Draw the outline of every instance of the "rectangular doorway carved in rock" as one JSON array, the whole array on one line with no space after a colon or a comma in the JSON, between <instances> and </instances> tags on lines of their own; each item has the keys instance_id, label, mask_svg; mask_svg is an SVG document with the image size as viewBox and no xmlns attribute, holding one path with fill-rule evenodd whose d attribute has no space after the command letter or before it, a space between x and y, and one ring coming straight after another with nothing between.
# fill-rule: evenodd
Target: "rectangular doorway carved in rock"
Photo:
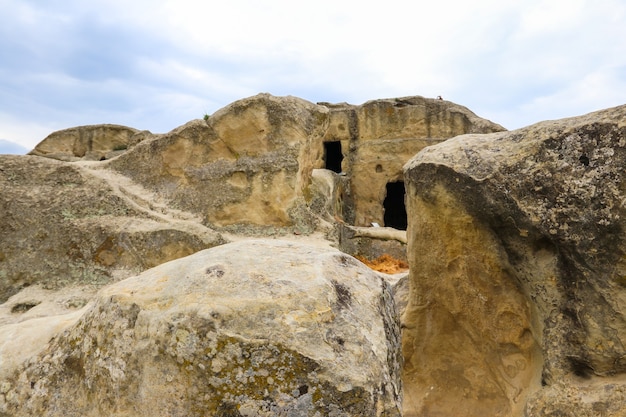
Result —
<instances>
[{"instance_id":1,"label":"rectangular doorway carved in rock","mask_svg":"<svg viewBox=\"0 0 626 417\"><path fill-rule=\"evenodd\" d=\"M405 187L403 181L398 181L396 182L390 182L386 184L386 196L383 203L384 213L384 223L386 227L392 227L401 230L407 230L407 214L405 204Z\"/></svg>"},{"instance_id":2,"label":"rectangular doorway carved in rock","mask_svg":"<svg viewBox=\"0 0 626 417\"><path fill-rule=\"evenodd\" d=\"M343 156L340 141L334 141L330 142L324 142L324 156L325 168L332 171L338 173L342 173L342 164Z\"/></svg>"}]
</instances>

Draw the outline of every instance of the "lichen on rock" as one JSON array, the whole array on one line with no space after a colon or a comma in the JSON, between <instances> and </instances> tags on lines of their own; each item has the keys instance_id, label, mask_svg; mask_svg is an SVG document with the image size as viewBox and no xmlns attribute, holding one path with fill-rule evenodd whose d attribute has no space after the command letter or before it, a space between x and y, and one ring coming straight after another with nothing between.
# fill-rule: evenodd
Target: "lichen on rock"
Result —
<instances>
[{"instance_id":1,"label":"lichen on rock","mask_svg":"<svg viewBox=\"0 0 626 417\"><path fill-rule=\"evenodd\" d=\"M175 416L231 415L250 416L301 415L322 416L399 416L401 404L399 325L390 287L381 277L354 259L335 250L275 240L253 240L229 244L166 263L101 290L93 306L71 326L52 340L47 348L18 367L1 382L0 412L14 416L41 415L55 416L94 415Z\"/></svg>"}]
</instances>

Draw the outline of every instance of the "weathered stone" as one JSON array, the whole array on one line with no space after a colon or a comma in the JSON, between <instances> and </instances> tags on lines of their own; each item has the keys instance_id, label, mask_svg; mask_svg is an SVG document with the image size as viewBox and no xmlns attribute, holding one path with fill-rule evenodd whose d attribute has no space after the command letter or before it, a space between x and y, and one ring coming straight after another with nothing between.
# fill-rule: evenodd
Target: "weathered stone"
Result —
<instances>
[{"instance_id":1,"label":"weathered stone","mask_svg":"<svg viewBox=\"0 0 626 417\"><path fill-rule=\"evenodd\" d=\"M207 225L237 232L270 234L286 226L298 234L311 232L315 227L324 231L345 251L373 258L388 253L404 259L404 244L393 238L375 236L367 229L351 229L342 222L375 221L384 224L382 201L387 181L399 179L402 164L416 151L429 144L441 141L445 135L469 131L484 122L488 129L500 130L499 126L483 121L459 106L418 97L368 102L362 106L340 105L317 105L292 97L274 97L264 94L233 103L205 120L195 120L163 136L112 125L86 126L57 132L47 138L31 153L67 161L114 159L105 162L64 164L29 158L21 168L17 160L6 160L3 169L3 204L7 214L2 220L6 238L0 245L0 269L4 306L11 318L4 330L7 338L17 337L15 332L27 319L32 329L46 329L37 333L37 340L42 341L76 314L75 308L55 309L28 289L52 291L90 284L85 298L99 286L223 241ZM339 140L343 145L345 176L326 170L325 142ZM12 350L8 355L15 361L33 354L32 350ZM469 127L457 131L457 119ZM30 346L38 346L38 341L28 338ZM455 125L449 129L438 122ZM351 230L349 236L340 230Z\"/></svg>"},{"instance_id":2,"label":"weathered stone","mask_svg":"<svg viewBox=\"0 0 626 417\"><path fill-rule=\"evenodd\" d=\"M62 130L52 133L36 146L29 154L67 161L84 160L102 160L114 157L130 148L145 138L153 135L149 132L118 125L102 124L76 127Z\"/></svg>"},{"instance_id":3,"label":"weathered stone","mask_svg":"<svg viewBox=\"0 0 626 417\"><path fill-rule=\"evenodd\" d=\"M604 377L599 380L593 381L582 379L576 376L568 376L559 380L537 392L530 400L526 406L525 415L541 417L546 416L581 417L621 417L625 415L624 410L626 402L626 384L622 375L614 377Z\"/></svg>"},{"instance_id":4,"label":"weathered stone","mask_svg":"<svg viewBox=\"0 0 626 417\"><path fill-rule=\"evenodd\" d=\"M336 224L376 221L384 225L384 203L386 182L399 176L402 164L417 150L457 132L502 129L453 103L419 97L372 101L361 105L318 105L292 97L275 97L265 94L234 102L205 120L195 120L163 136L115 125L83 126L52 133L31 153L64 160L95 159L112 156L111 152L123 152L109 161L60 163L32 158L4 158L0 177L3 239L0 243L0 300L4 300L26 286L44 281L48 289L83 283L105 284L169 260L224 242L211 228L245 234L308 233L321 228L347 252L372 258L388 253L400 259L404 251L402 243L360 236L351 240L334 228ZM342 140L345 169L350 175L341 175L322 169L325 165L324 142ZM403 207L402 198L394 204Z\"/></svg>"},{"instance_id":5,"label":"weathered stone","mask_svg":"<svg viewBox=\"0 0 626 417\"><path fill-rule=\"evenodd\" d=\"M264 94L235 102L212 115L208 120L195 120L159 138L143 142L111 162L111 167L168 198L175 207L200 215L206 225L221 227L244 224L261 228L298 226L310 230L310 219L298 217L304 204L303 192L309 183L315 160L322 158L312 142L317 141L321 148L321 136L328 113L327 109L294 97L279 98Z\"/></svg>"},{"instance_id":6,"label":"weathered stone","mask_svg":"<svg viewBox=\"0 0 626 417\"><path fill-rule=\"evenodd\" d=\"M448 102L415 97L391 100L376 100L360 106L342 105L318 105L293 97L275 97L268 94L261 94L231 103L205 120L195 120L165 135L153 136L111 162L109 166L165 197L176 207L202 216L204 225L236 231L243 225L260 228L285 227L308 233L316 226L317 219L311 217L307 209L311 198L309 187L314 169L325 168L330 156L325 153L325 143L340 142L343 170L349 174L346 192L350 197L339 214L344 222L367 227L372 221L385 225L383 202L386 196L388 182L401 181L403 164L418 151L424 147L461 133L503 131L501 126L479 118L464 107Z\"/></svg>"},{"instance_id":7,"label":"weathered stone","mask_svg":"<svg viewBox=\"0 0 626 417\"><path fill-rule=\"evenodd\" d=\"M467 108L448 101L413 96L404 98L373 100L358 106L333 108L332 113L341 112L346 113L344 125L351 126L348 136L339 136L346 154L345 170L351 179L351 192L354 197L354 219L346 219L349 223L358 226L369 226L374 222L386 227L383 203L387 195L387 183L403 181L403 165L420 150L455 136L468 133L488 133L505 130L502 126L478 117ZM324 140L332 140L334 133L329 130Z\"/></svg>"},{"instance_id":8,"label":"weathered stone","mask_svg":"<svg viewBox=\"0 0 626 417\"><path fill-rule=\"evenodd\" d=\"M177 218L175 213L155 209L158 205L157 198L148 194L132 195L132 184L123 184L116 178L111 178L106 172L90 169L88 165L73 164L32 156L0 156L0 236L0 303L21 289L39 283L48 288L58 288L70 285L103 285L132 275L159 264L225 242L217 233L185 218Z\"/></svg>"},{"instance_id":9,"label":"weathered stone","mask_svg":"<svg viewBox=\"0 0 626 417\"><path fill-rule=\"evenodd\" d=\"M334 222L349 216L346 212L352 210L352 204L349 198L350 193L349 188L349 179L345 176L338 175L332 171L324 169L314 169L312 172L310 185L305 192L305 197L308 201L307 205L311 210L322 218L330 222Z\"/></svg>"},{"instance_id":10,"label":"weathered stone","mask_svg":"<svg viewBox=\"0 0 626 417\"><path fill-rule=\"evenodd\" d=\"M541 123L512 132L461 136L422 151L406 165L409 228L410 298L404 317L403 347L405 358L405 415L505 416L582 415L624 415L622 379L626 370L626 294L624 287L626 242L624 232L625 223L626 105L576 118Z\"/></svg>"},{"instance_id":11,"label":"weathered stone","mask_svg":"<svg viewBox=\"0 0 626 417\"><path fill-rule=\"evenodd\" d=\"M113 159L107 168L116 170L166 199L171 207L200 215L204 225L230 231L268 234L272 228L290 228L299 233L310 233L318 224L308 209L310 202L309 188L313 169L327 168L347 173L339 205L343 208L336 215L347 224L369 227L373 222L383 225L404 228L401 224L391 224L383 203L388 196L387 183L402 182L402 165L424 147L463 133L503 131L501 126L480 118L466 108L447 101L413 97L370 101L360 106L322 103L317 105L294 97L275 97L268 94L260 94L230 104L204 120L194 120L164 135L155 135L115 125L86 126L54 132L30 153L65 160L90 159L94 160ZM339 168L328 166L335 157L339 162ZM403 206L401 195L391 205ZM331 151L326 146L333 143L340 145Z\"/></svg>"},{"instance_id":12,"label":"weathered stone","mask_svg":"<svg viewBox=\"0 0 626 417\"><path fill-rule=\"evenodd\" d=\"M336 250L291 242L266 240L248 240L199 252L189 257L166 263L103 289L87 312L54 339L35 356L15 368L0 381L0 414L14 416L180 416L399 416L401 403L399 329L390 286L378 275L354 259Z\"/></svg>"},{"instance_id":13,"label":"weathered stone","mask_svg":"<svg viewBox=\"0 0 626 417\"><path fill-rule=\"evenodd\" d=\"M404 314L405 415L506 416L623 416L626 358L624 203L623 167L626 162L626 108L620 107L572 119L541 123L518 131L487 134L504 129L450 102L419 97L371 101L361 105L317 103L263 94L233 103L204 120L195 120L162 136L114 125L86 126L53 133L30 153L51 158L0 156L0 377L0 415L109 415L335 415L397 415L400 397L391 294ZM102 291L91 305L96 288L225 241L214 229L235 240L250 234L306 234L320 230L342 250L373 259L384 252L402 259L404 232L387 228L369 228L373 222L386 227L387 184L403 181L402 164L419 151L419 155L405 167L408 185L410 288L407 296L405 278L376 274L335 251L296 244L243 242L169 263Z\"/></svg>"}]
</instances>

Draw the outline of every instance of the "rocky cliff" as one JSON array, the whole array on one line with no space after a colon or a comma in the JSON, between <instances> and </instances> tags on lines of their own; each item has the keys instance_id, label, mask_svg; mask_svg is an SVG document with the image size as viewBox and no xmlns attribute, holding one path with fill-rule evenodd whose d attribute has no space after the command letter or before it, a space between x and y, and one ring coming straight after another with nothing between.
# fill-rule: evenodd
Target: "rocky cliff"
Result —
<instances>
[{"instance_id":1,"label":"rocky cliff","mask_svg":"<svg viewBox=\"0 0 626 417\"><path fill-rule=\"evenodd\" d=\"M263 94L235 102L202 120L194 120L164 135L113 125L85 126L52 133L27 156L0 156L0 416L161 416L459 416L624 415L624 297L623 182L626 106L575 118L543 123L510 132L454 103L420 97L376 100L360 105L317 103ZM371 271L349 254L372 260L383 253L409 260L410 274L389 275Z\"/></svg>"},{"instance_id":2,"label":"rocky cliff","mask_svg":"<svg viewBox=\"0 0 626 417\"><path fill-rule=\"evenodd\" d=\"M426 146L462 133L502 131L500 127L453 103L419 97L371 101L360 106L309 102L296 98L263 94L233 103L203 120L194 120L164 135L113 125L82 126L53 133L25 157L0 157L0 230L0 409L0 415L121 415L201 415L232 416L273 415L400 416L402 399L400 334L396 309L406 304L406 273L394 276L376 273L330 245L367 259L390 253L405 259L406 232L389 227L399 223L385 211L405 214L403 192L387 203L388 182L402 183L402 164ZM249 240L252 236L280 237L289 241ZM384 227L369 227L373 221Z\"/></svg>"},{"instance_id":3,"label":"rocky cliff","mask_svg":"<svg viewBox=\"0 0 626 417\"><path fill-rule=\"evenodd\" d=\"M62 288L68 283L98 286L128 277L164 262L230 241L228 234L243 235L309 234L316 230L340 237L338 244L353 255L377 256L390 251L401 257L405 250L403 241L362 237L338 225L369 226L372 221L384 226L384 203L387 182L401 178L403 164L422 147L458 133L498 131L502 128L453 103L419 97L373 101L360 106L315 104L293 97L275 97L263 94L232 103L204 120L194 120L164 135L113 125L86 126L55 132L46 138L26 157L0 156L0 198L2 239L0 243L0 301L37 282L51 289ZM324 169L332 156L324 148L327 143L344 143L339 150L345 175ZM361 149L380 142L389 146L387 151L365 152ZM357 224L355 212L375 212ZM402 196L392 204L404 210ZM392 144L397 142L407 150L402 154ZM377 170L370 161L377 159L383 168Z\"/></svg>"},{"instance_id":4,"label":"rocky cliff","mask_svg":"<svg viewBox=\"0 0 626 417\"><path fill-rule=\"evenodd\" d=\"M165 198L170 206L197 214L207 226L230 230L243 225L260 228L267 234L267 227L295 227L309 231L313 226L304 209L310 199L311 176L314 169L326 168L349 175L350 183L341 184L343 201L333 209L333 214L356 226L369 226L373 221L385 225L383 204L387 182L402 181L402 167L406 161L424 147L463 133L486 133L504 130L501 126L478 117L466 108L450 102L419 97L371 101L359 106L345 104L311 103L295 97L275 97L265 93L230 104L204 120L194 120L164 135L156 135L111 125L76 128L54 133L40 143L30 154L68 160L99 160L115 157L101 166L120 173Z\"/></svg>"}]
</instances>

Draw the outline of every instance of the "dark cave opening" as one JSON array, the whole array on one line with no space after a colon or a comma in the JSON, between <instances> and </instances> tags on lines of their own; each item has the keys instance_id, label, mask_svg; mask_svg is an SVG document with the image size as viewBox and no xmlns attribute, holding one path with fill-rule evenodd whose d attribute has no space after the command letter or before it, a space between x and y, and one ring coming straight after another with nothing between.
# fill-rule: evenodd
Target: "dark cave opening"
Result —
<instances>
[{"instance_id":1,"label":"dark cave opening","mask_svg":"<svg viewBox=\"0 0 626 417\"><path fill-rule=\"evenodd\" d=\"M331 142L324 142L324 154L325 168L332 171L338 173L342 173L342 164L343 156L340 141L335 141Z\"/></svg>"},{"instance_id":2,"label":"dark cave opening","mask_svg":"<svg viewBox=\"0 0 626 417\"><path fill-rule=\"evenodd\" d=\"M383 203L384 211L384 223L386 227L392 227L396 229L403 230L407 230L407 214L405 204L405 189L404 182L400 181L387 183L386 188L387 193Z\"/></svg>"}]
</instances>

